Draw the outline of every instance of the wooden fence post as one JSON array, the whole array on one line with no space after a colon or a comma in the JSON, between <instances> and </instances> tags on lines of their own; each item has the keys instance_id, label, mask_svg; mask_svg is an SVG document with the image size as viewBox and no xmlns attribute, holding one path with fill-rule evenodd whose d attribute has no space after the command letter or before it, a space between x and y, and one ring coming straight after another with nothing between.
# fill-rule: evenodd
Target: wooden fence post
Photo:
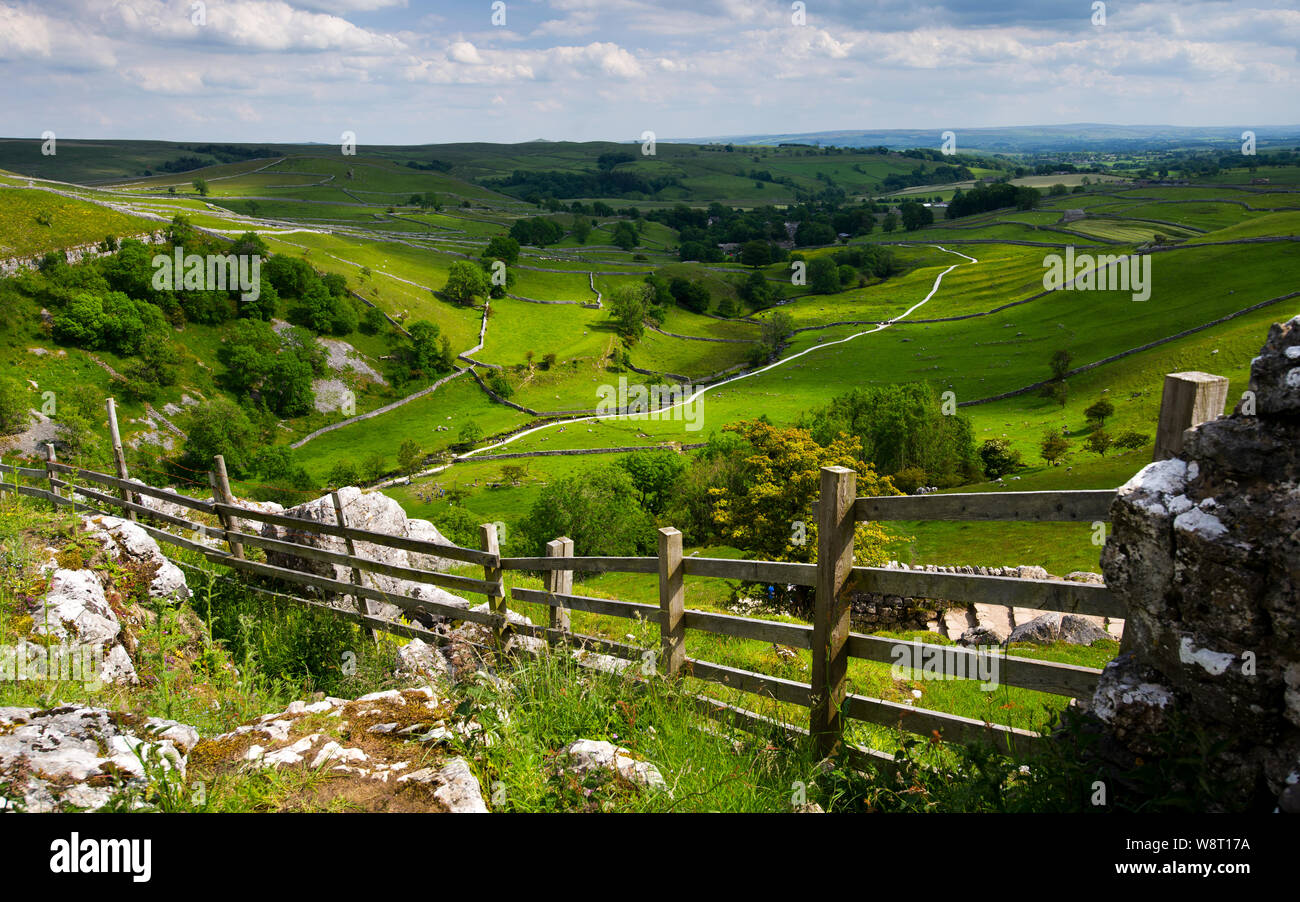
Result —
<instances>
[{"instance_id":1,"label":"wooden fence post","mask_svg":"<svg viewBox=\"0 0 1300 902\"><path fill-rule=\"evenodd\" d=\"M210 483L214 493L214 499L218 504L234 505L234 497L230 488L226 467L223 455L215 455L214 460L214 469L209 474ZM237 559L244 559L244 552L242 543L231 538L230 534L236 531L236 519L222 512L218 514L222 526L227 532L227 541L232 555Z\"/></svg>"},{"instance_id":2,"label":"wooden fence post","mask_svg":"<svg viewBox=\"0 0 1300 902\"><path fill-rule=\"evenodd\" d=\"M1224 377L1196 371L1166 374L1164 383L1153 460L1158 461L1177 456L1183 448L1183 433L1187 429L1218 418L1223 414L1230 382Z\"/></svg>"},{"instance_id":3,"label":"wooden fence post","mask_svg":"<svg viewBox=\"0 0 1300 902\"><path fill-rule=\"evenodd\" d=\"M835 752L842 737L843 723L840 711L847 692L847 640L850 629L850 604L845 590L853 567L856 487L856 472L845 467L822 467L818 516L818 552L812 646L810 731L818 754L824 757Z\"/></svg>"},{"instance_id":4,"label":"wooden fence post","mask_svg":"<svg viewBox=\"0 0 1300 902\"><path fill-rule=\"evenodd\" d=\"M128 479L128 475L116 412L115 399L109 397L106 402L110 435L117 477L124 481ZM132 502L132 493L124 486L121 490L121 497L123 501ZM124 513L125 518L131 521L136 521L137 517L134 511L127 509Z\"/></svg>"},{"instance_id":5,"label":"wooden fence post","mask_svg":"<svg viewBox=\"0 0 1300 902\"><path fill-rule=\"evenodd\" d=\"M339 527L346 528L348 524L342 503L337 491L331 491L331 498L336 517L336 523ZM371 604L371 600L360 595L353 595L353 601L357 612L365 616L373 616L374 612ZM355 544L351 538L344 537L345 546L348 556L357 557ZM362 586L362 576L360 570L354 566L351 570L351 580L354 585ZM373 641L379 642L379 633L378 629L371 629Z\"/></svg>"},{"instance_id":6,"label":"wooden fence post","mask_svg":"<svg viewBox=\"0 0 1300 902\"><path fill-rule=\"evenodd\" d=\"M547 592L554 594L572 594L573 584L573 570L551 570L544 573L544 587ZM548 543L546 547L546 557L573 557L574 545L573 539L566 537L560 537ZM570 632L570 614L568 608L552 605L549 609L549 628Z\"/></svg>"},{"instance_id":7,"label":"wooden fence post","mask_svg":"<svg viewBox=\"0 0 1300 902\"><path fill-rule=\"evenodd\" d=\"M502 625L493 628L494 641L498 650L504 649L509 630L506 602L503 591L501 595L491 594L486 595L490 613L501 615L503 619ZM499 543L495 522L480 525L481 550L490 554L499 556ZM499 565L494 567L490 564L484 564L484 581L500 584L502 577L502 570Z\"/></svg>"},{"instance_id":8,"label":"wooden fence post","mask_svg":"<svg viewBox=\"0 0 1300 902\"><path fill-rule=\"evenodd\" d=\"M59 494L56 485L57 478L54 469L52 465L57 462L56 453L53 443L46 443L46 470L48 487L51 493L56 497L51 500L52 505L56 511L59 506ZM71 491L68 496L71 498Z\"/></svg>"},{"instance_id":9,"label":"wooden fence post","mask_svg":"<svg viewBox=\"0 0 1300 902\"><path fill-rule=\"evenodd\" d=\"M670 677L678 674L685 662L684 571L682 552L682 534L675 528L667 527L658 530L658 559L661 639L664 672Z\"/></svg>"}]
</instances>

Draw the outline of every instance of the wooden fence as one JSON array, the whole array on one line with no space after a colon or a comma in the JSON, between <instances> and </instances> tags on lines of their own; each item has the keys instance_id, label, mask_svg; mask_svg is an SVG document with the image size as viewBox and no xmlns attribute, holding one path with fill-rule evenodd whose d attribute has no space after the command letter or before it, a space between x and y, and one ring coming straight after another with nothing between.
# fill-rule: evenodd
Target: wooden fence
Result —
<instances>
[{"instance_id":1,"label":"wooden fence","mask_svg":"<svg viewBox=\"0 0 1300 902\"><path fill-rule=\"evenodd\" d=\"M325 523L230 504L220 459L213 467L214 501L200 500L133 480L59 463L51 454L43 468L0 464L0 491L45 500L92 515L118 510L156 539L241 573L354 599L355 613L294 596L279 597L332 612L370 629L444 643L437 632L375 616L367 602L387 602L409 615L430 614L489 626L499 649L512 634L572 645L644 665L647 650L570 631L569 611L658 622L662 641L656 667L669 677L688 676L810 710L808 730L821 751L883 761L888 755L841 744L846 720L858 720L960 742L990 740L1018 755L1033 754L1037 733L847 692L849 658L895 664L902 655L939 654L937 671L955 679L986 672L994 655L998 683L1071 697L1091 695L1100 670L950 646L934 646L855 633L849 630L849 603L853 592L879 592L1118 617L1125 611L1104 587L1086 584L853 566L854 525L862 519L915 519L929 508L937 518L1104 521L1106 501L1114 492L945 495L887 498L855 498L856 473L842 468L824 468L818 510L818 564L684 556L680 531L659 529L659 554L649 557L574 557L571 539L551 541L544 557L500 557L494 525L483 525L479 550L352 528L335 492L336 523ZM684 581L686 575L815 588L814 623L805 625L688 609ZM804 683L689 657L687 630L783 645L812 652L811 681ZM590 597L572 592L575 572L654 574L660 583L658 605ZM474 611L363 585L362 572L486 596L488 611ZM359 542L483 566L482 579L378 561L356 553ZM338 579L247 558L252 548L348 568L350 579ZM696 695L701 712L746 727L776 724L751 710ZM510 623L506 612L510 600L546 606L552 612L547 626ZM544 589L505 588L501 574L507 570L543 573ZM204 516L204 522L144 505L142 495ZM343 539L347 552L301 544L308 535ZM247 527L246 522L282 527L284 538L271 538Z\"/></svg>"},{"instance_id":2,"label":"wooden fence","mask_svg":"<svg viewBox=\"0 0 1300 902\"><path fill-rule=\"evenodd\" d=\"M889 663L918 660L924 650L928 669L957 680L993 670L1000 684L1070 697L1090 697L1101 673L1098 669L971 649L900 641L850 631L850 601L855 592L868 592L1121 618L1126 608L1104 585L854 566L854 529L862 521L931 519L984 521L1105 522L1116 491L1011 492L858 498L854 471L840 467L823 468L815 513L818 525L816 564L684 556L681 533L672 527L658 530L658 555L646 557L573 556L573 540L562 537L548 544L543 557L501 557L494 524L482 525L478 550L349 527L337 493L333 495L336 523L322 523L234 505L221 457L215 458L211 478L215 501L204 501L128 479L111 399L108 407L117 476L59 464L51 447L43 468L0 464L0 493L13 493L100 515L115 507L155 538L242 573L353 598L355 613L286 594L278 597L328 610L372 629L444 644L437 632L375 616L369 601L390 603L409 615L430 614L489 626L500 649L514 633L643 663L646 650L570 631L569 611L658 622L661 636L657 667L669 677L689 676L808 710L808 728L787 727L750 710L696 695L701 712L744 728L780 726L791 732L810 735L820 752L887 763L891 756L843 743L846 720L855 720L960 742L989 741L1018 756L1033 755L1042 738L1034 732L848 692L849 659ZM815 603L811 626L688 609L685 596L685 575L814 588ZM811 679L805 683L689 657L687 630L789 646L811 652ZM576 572L655 574L660 588L658 605L583 596L572 591ZM488 610L478 611L389 592L362 583L362 571L487 597ZM483 567L482 579L376 561L357 553L356 543L367 543ZM249 547L349 568L350 579L342 580L248 559ZM507 615L510 600L545 606L551 612L547 626L511 623ZM508 570L542 573L544 589L505 588L502 574ZM141 496L173 504L209 518L202 523L144 505ZM304 545L292 539L311 534L344 540L345 552ZM284 528L286 539L271 538L244 528L245 521ZM171 526L227 545L226 551L162 528ZM1198 407L1182 399L1190 425Z\"/></svg>"}]
</instances>

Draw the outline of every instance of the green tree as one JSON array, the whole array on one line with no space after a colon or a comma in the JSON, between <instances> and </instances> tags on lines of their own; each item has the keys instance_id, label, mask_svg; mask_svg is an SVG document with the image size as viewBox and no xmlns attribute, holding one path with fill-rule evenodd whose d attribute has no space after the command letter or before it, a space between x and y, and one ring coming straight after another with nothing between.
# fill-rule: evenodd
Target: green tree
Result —
<instances>
[{"instance_id":1,"label":"green tree","mask_svg":"<svg viewBox=\"0 0 1300 902\"><path fill-rule=\"evenodd\" d=\"M636 489L641 506L652 514L661 514L666 506L670 491L685 468L685 462L677 452L666 450L631 453L618 458L617 464L629 474Z\"/></svg>"},{"instance_id":2,"label":"green tree","mask_svg":"<svg viewBox=\"0 0 1300 902\"><path fill-rule=\"evenodd\" d=\"M839 292L842 287L838 267L833 259L827 255L814 258L808 265L808 273L809 286L814 294L830 294Z\"/></svg>"},{"instance_id":3,"label":"green tree","mask_svg":"<svg viewBox=\"0 0 1300 902\"><path fill-rule=\"evenodd\" d=\"M1055 430L1049 429L1044 432L1040 445L1040 455L1050 466L1056 466L1069 450L1070 445L1067 439Z\"/></svg>"},{"instance_id":4,"label":"green tree","mask_svg":"<svg viewBox=\"0 0 1300 902\"><path fill-rule=\"evenodd\" d=\"M656 541L653 518L637 502L637 490L630 475L622 467L604 466L583 473L561 478L545 486L519 528L527 552L539 555L544 553L546 543L560 536L573 538L575 556L624 556L649 554L656 548Z\"/></svg>"},{"instance_id":5,"label":"green tree","mask_svg":"<svg viewBox=\"0 0 1300 902\"><path fill-rule=\"evenodd\" d=\"M916 201L908 200L899 205L899 210L903 227L908 231L915 231L924 226L932 224L934 220L932 209Z\"/></svg>"},{"instance_id":6,"label":"green tree","mask_svg":"<svg viewBox=\"0 0 1300 902\"><path fill-rule=\"evenodd\" d=\"M740 259L743 265L757 268L769 265L772 261L772 253L771 246L767 241L759 240L752 240L744 244L740 251Z\"/></svg>"},{"instance_id":7,"label":"green tree","mask_svg":"<svg viewBox=\"0 0 1300 902\"><path fill-rule=\"evenodd\" d=\"M210 192L209 186L205 179L201 178L196 178L192 181L192 185L200 196L207 197Z\"/></svg>"},{"instance_id":8,"label":"green tree","mask_svg":"<svg viewBox=\"0 0 1300 902\"><path fill-rule=\"evenodd\" d=\"M409 475L417 471L424 460L425 454L419 443L412 439L406 439L400 444L397 455L399 471Z\"/></svg>"},{"instance_id":9,"label":"green tree","mask_svg":"<svg viewBox=\"0 0 1300 902\"><path fill-rule=\"evenodd\" d=\"M1114 405L1108 400L1102 399L1087 408L1084 412L1088 421L1096 423L1101 426L1104 426L1105 420L1113 415L1115 411Z\"/></svg>"},{"instance_id":10,"label":"green tree","mask_svg":"<svg viewBox=\"0 0 1300 902\"><path fill-rule=\"evenodd\" d=\"M761 325L761 342L775 349L791 335L795 327L793 317L784 310L775 310L763 319Z\"/></svg>"},{"instance_id":11,"label":"green tree","mask_svg":"<svg viewBox=\"0 0 1300 902\"><path fill-rule=\"evenodd\" d=\"M592 224L590 219L584 215L578 214L573 217L572 230L575 239L581 246L586 244L592 230Z\"/></svg>"},{"instance_id":12,"label":"green tree","mask_svg":"<svg viewBox=\"0 0 1300 902\"><path fill-rule=\"evenodd\" d=\"M221 397L193 408L181 463L192 470L207 471L212 468L214 455L222 455L229 473L236 477L246 476L250 472L253 452L257 442L257 433L247 415L240 407Z\"/></svg>"},{"instance_id":13,"label":"green tree","mask_svg":"<svg viewBox=\"0 0 1300 902\"><path fill-rule=\"evenodd\" d=\"M520 243L507 235L497 235L490 239L481 259L488 262L500 260L512 267L518 260L520 251Z\"/></svg>"},{"instance_id":14,"label":"green tree","mask_svg":"<svg viewBox=\"0 0 1300 902\"><path fill-rule=\"evenodd\" d=\"M862 457L880 473L897 474L910 468L920 468L926 475L926 484L948 487L979 478L981 462L976 449L973 428L968 417L958 414L946 415L934 388L925 382L865 386L836 397L827 406L811 411L799 420L821 444L826 445L842 432L859 440Z\"/></svg>"},{"instance_id":15,"label":"green tree","mask_svg":"<svg viewBox=\"0 0 1300 902\"><path fill-rule=\"evenodd\" d=\"M1052 378L1059 380L1066 378L1071 366L1073 359L1073 355L1068 350L1062 349L1054 352L1050 360L1050 366L1053 374Z\"/></svg>"},{"instance_id":16,"label":"green tree","mask_svg":"<svg viewBox=\"0 0 1300 902\"><path fill-rule=\"evenodd\" d=\"M1113 438L1105 429L1099 427L1089 434L1084 444L1086 449L1104 457L1106 453L1113 445Z\"/></svg>"},{"instance_id":17,"label":"green tree","mask_svg":"<svg viewBox=\"0 0 1300 902\"><path fill-rule=\"evenodd\" d=\"M488 296L491 287L487 276L480 267L466 261L457 260L450 264L448 279L442 291L443 296L453 302L468 306L473 304L476 300Z\"/></svg>"},{"instance_id":18,"label":"green tree","mask_svg":"<svg viewBox=\"0 0 1300 902\"><path fill-rule=\"evenodd\" d=\"M622 284L615 288L610 296L609 304L611 316L614 320L616 332L628 340L635 341L640 339L644 333L644 320L654 296L654 290L650 285L642 284Z\"/></svg>"},{"instance_id":19,"label":"green tree","mask_svg":"<svg viewBox=\"0 0 1300 902\"><path fill-rule=\"evenodd\" d=\"M635 229L629 221L621 220L615 226L612 237L612 243L624 251L630 251L639 244L639 238Z\"/></svg>"}]
</instances>

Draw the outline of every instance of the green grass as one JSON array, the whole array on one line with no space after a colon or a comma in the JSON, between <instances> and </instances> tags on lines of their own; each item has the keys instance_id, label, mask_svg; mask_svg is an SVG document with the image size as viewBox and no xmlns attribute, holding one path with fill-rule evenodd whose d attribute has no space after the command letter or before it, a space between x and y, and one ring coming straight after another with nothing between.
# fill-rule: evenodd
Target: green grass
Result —
<instances>
[{"instance_id":1,"label":"green grass","mask_svg":"<svg viewBox=\"0 0 1300 902\"><path fill-rule=\"evenodd\" d=\"M130 237L152 232L162 227L161 223L139 217L126 215L104 207L84 203L41 190L0 187L0 258L35 256L49 251L104 241L106 236Z\"/></svg>"}]
</instances>

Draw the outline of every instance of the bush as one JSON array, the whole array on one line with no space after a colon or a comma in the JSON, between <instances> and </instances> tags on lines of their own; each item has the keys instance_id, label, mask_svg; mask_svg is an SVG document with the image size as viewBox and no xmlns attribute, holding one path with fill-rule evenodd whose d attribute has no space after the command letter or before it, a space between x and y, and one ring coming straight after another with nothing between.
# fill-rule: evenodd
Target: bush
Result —
<instances>
[{"instance_id":1,"label":"bush","mask_svg":"<svg viewBox=\"0 0 1300 902\"><path fill-rule=\"evenodd\" d=\"M0 434L6 435L24 431L29 421L29 392L18 380L10 378L0 378Z\"/></svg>"},{"instance_id":2,"label":"bush","mask_svg":"<svg viewBox=\"0 0 1300 902\"><path fill-rule=\"evenodd\" d=\"M1135 430L1128 430L1118 435L1114 441L1114 446L1122 450L1129 450L1142 448L1148 444L1151 440L1150 436Z\"/></svg>"},{"instance_id":3,"label":"bush","mask_svg":"<svg viewBox=\"0 0 1300 902\"><path fill-rule=\"evenodd\" d=\"M361 472L356 463L350 459L340 459L333 465L326 478L326 484L331 490L336 490L345 486L358 486L363 480Z\"/></svg>"},{"instance_id":4,"label":"bush","mask_svg":"<svg viewBox=\"0 0 1300 902\"><path fill-rule=\"evenodd\" d=\"M236 477L247 475L251 470L251 457L257 438L253 425L245 412L233 403L223 398L219 398L194 408L182 461L189 469L201 472L211 470L214 456L219 454L224 457L228 473Z\"/></svg>"},{"instance_id":5,"label":"bush","mask_svg":"<svg viewBox=\"0 0 1300 902\"><path fill-rule=\"evenodd\" d=\"M560 536L573 538L575 555L633 556L653 553L656 549L654 520L636 500L638 493L631 477L624 469L614 466L606 466L584 474L565 477L547 485L520 526L520 534L529 554L544 554L546 543Z\"/></svg>"},{"instance_id":6,"label":"bush","mask_svg":"<svg viewBox=\"0 0 1300 902\"><path fill-rule=\"evenodd\" d=\"M980 447L979 454L985 475L992 479L996 479L1014 471L1022 466L1020 452L1012 449L1006 440L998 438L986 440Z\"/></svg>"}]
</instances>

